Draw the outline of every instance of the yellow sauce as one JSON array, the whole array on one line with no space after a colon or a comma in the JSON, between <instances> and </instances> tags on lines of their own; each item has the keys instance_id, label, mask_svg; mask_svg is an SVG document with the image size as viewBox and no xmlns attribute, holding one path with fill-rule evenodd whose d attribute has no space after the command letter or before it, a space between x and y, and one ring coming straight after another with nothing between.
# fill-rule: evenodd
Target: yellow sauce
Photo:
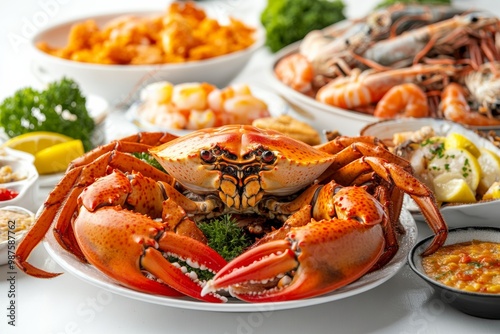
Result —
<instances>
[{"instance_id":1,"label":"yellow sauce","mask_svg":"<svg viewBox=\"0 0 500 334\"><path fill-rule=\"evenodd\" d=\"M30 228L34 221L34 217L26 213L10 210L0 209L0 242L10 239L14 237L19 233Z\"/></svg>"},{"instance_id":2,"label":"yellow sauce","mask_svg":"<svg viewBox=\"0 0 500 334\"><path fill-rule=\"evenodd\" d=\"M474 240L470 242L459 243L442 247L435 253L423 258L422 264L425 272L428 276L448 286L466 291L473 292L500 294L500 243L488 242Z\"/></svg>"},{"instance_id":3,"label":"yellow sauce","mask_svg":"<svg viewBox=\"0 0 500 334\"><path fill-rule=\"evenodd\" d=\"M19 181L27 178L27 175L23 175L19 173L13 171L12 167L9 165L5 165L1 167L0 168L0 183L5 183Z\"/></svg>"}]
</instances>

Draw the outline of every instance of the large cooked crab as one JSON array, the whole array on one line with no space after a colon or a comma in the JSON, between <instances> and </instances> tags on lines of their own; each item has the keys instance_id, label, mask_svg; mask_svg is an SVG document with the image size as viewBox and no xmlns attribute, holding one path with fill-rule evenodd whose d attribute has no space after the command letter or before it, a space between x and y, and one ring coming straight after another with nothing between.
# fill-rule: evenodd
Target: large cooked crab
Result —
<instances>
[{"instance_id":1,"label":"large cooked crab","mask_svg":"<svg viewBox=\"0 0 500 334\"><path fill-rule=\"evenodd\" d=\"M376 139L369 137L352 138L341 137L320 146L312 147L271 130L265 131L249 126L232 125L214 129L201 130L179 138L172 135L159 133L143 133L100 147L73 161L65 176L50 194L36 223L19 246L16 253L16 264L27 273L39 277L52 277L56 275L37 268L27 262L29 254L52 226L56 238L63 248L91 264L123 285L145 292L172 296L180 293L211 302L224 300L216 292L221 289L230 290L235 297L252 302L298 299L319 295L350 283L368 272L386 264L397 251L397 233L401 233L398 223L404 191L419 204L436 237L424 253L432 253L443 244L447 235L447 227L428 188L414 177L407 162L386 150ZM204 236L196 226L196 220L228 213L278 219L284 224L257 241L250 250L228 263L204 243ZM194 265L216 272L216 276L204 286L167 261L172 254ZM167 173L154 168L128 153L148 151L159 161Z\"/></svg>"}]
</instances>

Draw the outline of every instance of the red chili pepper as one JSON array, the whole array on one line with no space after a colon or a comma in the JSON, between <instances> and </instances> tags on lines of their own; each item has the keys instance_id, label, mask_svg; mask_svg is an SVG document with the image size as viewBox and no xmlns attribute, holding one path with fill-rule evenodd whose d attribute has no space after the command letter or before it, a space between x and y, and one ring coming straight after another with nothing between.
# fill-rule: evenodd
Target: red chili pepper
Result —
<instances>
[{"instance_id":1,"label":"red chili pepper","mask_svg":"<svg viewBox=\"0 0 500 334\"><path fill-rule=\"evenodd\" d=\"M18 192L15 191L10 189L4 188L0 188L0 201L4 201L13 199L14 198L18 195Z\"/></svg>"}]
</instances>

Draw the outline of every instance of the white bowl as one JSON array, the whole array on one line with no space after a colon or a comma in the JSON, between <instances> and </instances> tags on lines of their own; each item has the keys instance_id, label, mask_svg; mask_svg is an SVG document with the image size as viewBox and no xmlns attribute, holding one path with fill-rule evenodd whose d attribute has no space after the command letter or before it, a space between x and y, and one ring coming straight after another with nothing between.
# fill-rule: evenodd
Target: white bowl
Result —
<instances>
[{"instance_id":1,"label":"white bowl","mask_svg":"<svg viewBox=\"0 0 500 334\"><path fill-rule=\"evenodd\" d=\"M28 160L5 157L0 158L0 167L7 165L11 166L13 171L27 177L18 181L0 183L0 188L4 188L16 191L18 194L15 198L8 200L0 201L0 208L8 206L17 206L22 207L31 211L35 211L39 205L37 201L38 185L37 181L39 177L39 175L35 167L31 161Z\"/></svg>"},{"instance_id":2,"label":"white bowl","mask_svg":"<svg viewBox=\"0 0 500 334\"><path fill-rule=\"evenodd\" d=\"M448 121L429 118L410 118L406 119L385 120L370 124L361 129L359 135L374 136L380 138L386 143L392 142L392 138L395 133L410 131L416 131L420 129L424 126L431 126L437 135L444 136L449 133L454 132L466 135L471 141L479 147L483 147L492 151L500 156L500 149L490 141L479 136L478 134L466 127L456 123ZM472 204L450 205L442 207L441 211L449 227L464 227L470 225L471 220L481 221L481 225L500 227L500 222L498 218L500 201L495 200L491 201L478 202ZM416 220L425 220L415 203L407 197L405 200L405 205L412 214Z\"/></svg>"},{"instance_id":3,"label":"white bowl","mask_svg":"<svg viewBox=\"0 0 500 334\"><path fill-rule=\"evenodd\" d=\"M310 124L320 132L331 130L338 130L342 135L353 136L357 136L362 128L368 124L380 120L373 116L328 105L318 101L313 98L299 92L286 85L275 76L274 68L279 60L290 54L298 52L301 40L280 50L275 56L272 68L270 69L273 86L292 106L295 105L300 109L299 114L307 119Z\"/></svg>"},{"instance_id":4,"label":"white bowl","mask_svg":"<svg viewBox=\"0 0 500 334\"><path fill-rule=\"evenodd\" d=\"M494 319L500 319L500 294L490 294L486 293L470 292L450 287L435 280L429 277L425 272L422 265L422 253L430 243L434 236L430 236L418 242L411 250L408 256L408 264L413 271L433 288L435 297L439 298L445 305L449 305L464 313L481 318ZM469 227L450 229L445 245L449 245L476 240L487 242L500 243L500 229L490 227L475 226ZM471 223L483 224L481 220L471 220Z\"/></svg>"},{"instance_id":5,"label":"white bowl","mask_svg":"<svg viewBox=\"0 0 500 334\"><path fill-rule=\"evenodd\" d=\"M11 219L7 213L5 217L0 219L5 219L8 221L2 221L2 224L6 223L7 231L6 239L0 238L0 265L8 263L13 265L13 252L15 252L16 246L29 229L34 224L32 224L26 229L20 229L19 224L16 228L16 221ZM1 213L13 211L19 213L29 216L33 221L35 216L33 212L22 207L16 206L8 206L0 208Z\"/></svg>"},{"instance_id":6,"label":"white bowl","mask_svg":"<svg viewBox=\"0 0 500 334\"><path fill-rule=\"evenodd\" d=\"M165 80L174 83L190 82L194 81L201 82L206 81L221 87L226 85L240 73L256 50L262 46L265 40L265 36L262 28L256 27L256 42L246 49L225 55L205 60L174 64L142 65L111 65L84 63L60 58L48 54L35 47L38 42L44 41L53 47L61 47L66 45L70 28L76 23L89 19L95 20L98 25L103 25L111 20L124 15L145 16L158 13L149 11L145 12L128 12L104 14L91 17L84 17L51 26L38 32L32 39L30 44L33 57L32 71L41 81L45 83L59 79L64 76L71 78L77 82L85 95L93 94L104 97L112 106L118 105L132 99L141 87L150 82Z\"/></svg>"}]
</instances>

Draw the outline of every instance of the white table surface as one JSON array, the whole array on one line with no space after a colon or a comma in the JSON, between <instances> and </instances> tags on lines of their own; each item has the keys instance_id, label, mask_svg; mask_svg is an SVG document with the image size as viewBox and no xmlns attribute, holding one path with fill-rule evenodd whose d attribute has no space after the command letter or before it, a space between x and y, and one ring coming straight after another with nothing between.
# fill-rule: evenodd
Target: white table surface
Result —
<instances>
[{"instance_id":1,"label":"white table surface","mask_svg":"<svg viewBox=\"0 0 500 334\"><path fill-rule=\"evenodd\" d=\"M432 290L405 265L397 275L381 285L367 292L341 300L319 305L281 311L234 313L196 311L156 305L119 296L84 282L68 273L53 279L46 280L33 278L18 271L15 275L16 327L8 325L9 285L7 281L9 269L5 265L0 267L0 333L140 333L379 333L499 333L500 321L480 319L463 314L448 306L433 295ZM167 1L143 1L123 0L119 2L56 0L24 0L20 1L3 1L0 5L0 25L2 32L0 42L0 99L13 94L16 89L39 84L30 72L30 57L27 47L29 36L36 30L57 22L84 15L117 10L123 11L133 9L164 9ZM236 80L257 84L262 83L262 72L269 68L273 56L265 49L261 49ZM263 7L265 1L228 0L219 4L221 9L255 18ZM117 113L110 116L104 127L104 133L109 140L137 130L123 120L122 114ZM348 6L346 14L350 17L358 17L368 12L376 1L371 0L355 1L344 0ZM31 262L61 270L49 256L43 247L39 246L32 255ZM500 14L500 1L455 1L460 5L473 4ZM429 235L430 231L425 224L418 222L419 238ZM40 205L48 189L42 188L39 195Z\"/></svg>"}]
</instances>

